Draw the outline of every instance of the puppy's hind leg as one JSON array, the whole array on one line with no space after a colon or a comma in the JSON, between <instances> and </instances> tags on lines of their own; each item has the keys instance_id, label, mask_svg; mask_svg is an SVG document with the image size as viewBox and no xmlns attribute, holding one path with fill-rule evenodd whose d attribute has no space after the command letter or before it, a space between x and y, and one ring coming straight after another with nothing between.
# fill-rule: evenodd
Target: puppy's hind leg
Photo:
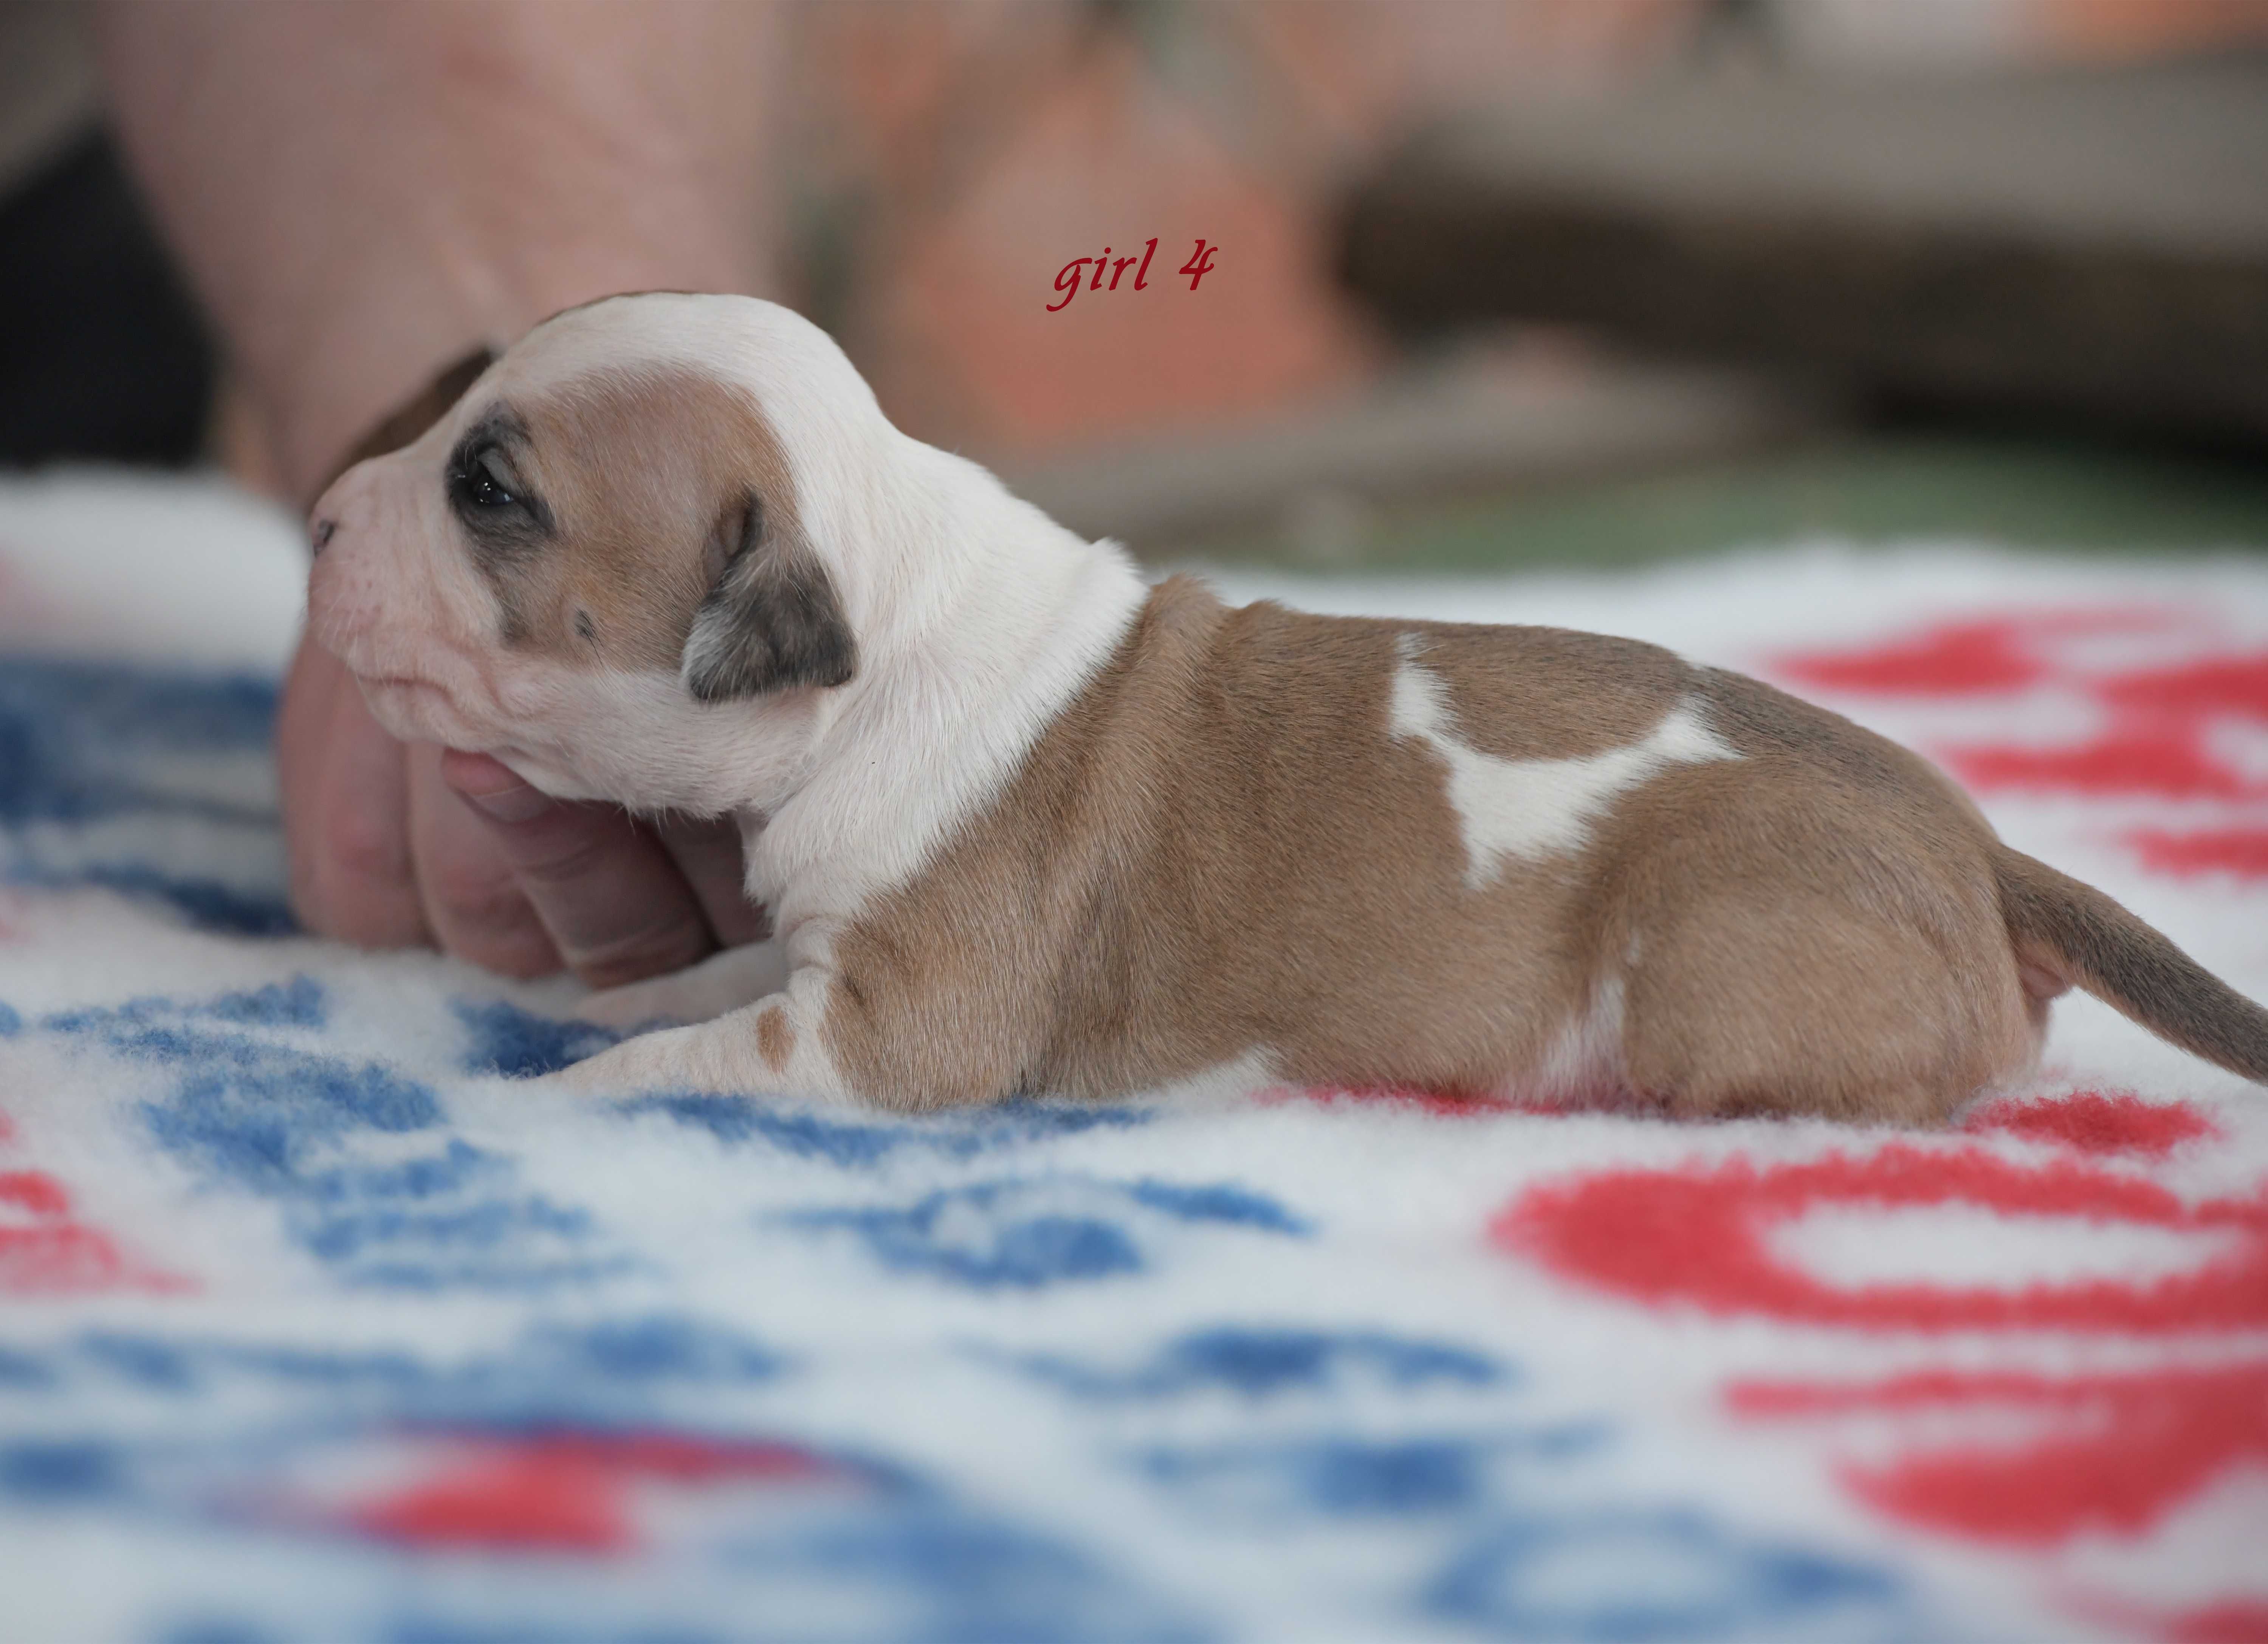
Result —
<instances>
[{"instance_id":1,"label":"puppy's hind leg","mask_svg":"<svg viewBox=\"0 0 2268 1644\"><path fill-rule=\"evenodd\" d=\"M2010 959L1993 971L1984 953L1976 967L1957 966L1921 934L1833 897L1757 890L1709 898L1662 914L1644 929L1625 981L1624 1056L1633 1092L1683 1117L1807 1115L1862 1122L1937 1125L1985 1087L2026 1063L2036 1042Z\"/></svg>"}]
</instances>

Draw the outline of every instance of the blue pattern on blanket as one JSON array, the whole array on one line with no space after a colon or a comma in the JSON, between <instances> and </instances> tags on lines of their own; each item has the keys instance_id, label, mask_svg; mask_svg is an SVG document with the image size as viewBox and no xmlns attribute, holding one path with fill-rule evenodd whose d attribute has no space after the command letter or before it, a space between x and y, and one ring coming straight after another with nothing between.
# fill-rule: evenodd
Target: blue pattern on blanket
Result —
<instances>
[{"instance_id":1,"label":"blue pattern on blanket","mask_svg":"<svg viewBox=\"0 0 2268 1644\"><path fill-rule=\"evenodd\" d=\"M176 770L199 756L265 748L275 713L276 687L262 678L149 671L114 665L0 659L0 819L81 822L127 811L158 810L255 821L272 820L272 809L199 796L195 788L151 773L158 761Z\"/></svg>"},{"instance_id":2,"label":"blue pattern on blanket","mask_svg":"<svg viewBox=\"0 0 2268 1644\"><path fill-rule=\"evenodd\" d=\"M1943 1632L1897 1623L1899 1585L1882 1570L1861 1562L1822 1556L1798 1546L1745 1538L1690 1510L1611 1510L1513 1516L1488 1530L1454 1559L1425 1591L1424 1606L1440 1618L1500 1639L1597 1640L1602 1644L1776 1636L1819 1643L1846 1638L1945 1638Z\"/></svg>"},{"instance_id":3,"label":"blue pattern on blanket","mask_svg":"<svg viewBox=\"0 0 2268 1644\"><path fill-rule=\"evenodd\" d=\"M991 1640L1194 1641L1217 1635L1161 1582L1145 1586L1061 1531L1020 1525L908 1459L696 1414L827 1370L688 1315L652 1315L581 1325L537 1323L494 1349L442 1359L400 1347L354 1348L101 1329L0 1354L0 1513L99 1513L143 1538L195 1534L225 1574L305 1558L327 1573L320 1595L210 1606L179 1625L259 1638L790 1639L849 1644ZM1690 1508L1622 1501L1587 1474L1619 1436L1609 1424L1589 1419L1364 1434L1314 1429L1276 1439L1150 1445L1125 1459L1211 1537L1278 1552L1359 1526L1390 1533L1382 1630L1442 1621L1458 1636L1526 1640L1914 1640L1952 1636L1918 1624L1901 1582L1877 1566L1741 1531ZM625 1584L602 1546L505 1558L498 1536L553 1533L556 1521L511 1493L517 1477L572 1490L576 1471L545 1472L561 1453L585 1457L600 1488L633 1474L618 1503L652 1581ZM1461 1368L1410 1384L1432 1417L1448 1400L1497 1412L1512 1369L1443 1344L1306 1332L1325 1350L1288 1356L1369 1376L1420 1362ZM401 1607L394 1574L404 1552L428 1545L459 1559L485 1552L480 1586ZM1242 1394L1328 1419L1328 1375L1248 1380ZM112 1411L111 1432L21 1433L25 1414L78 1401ZM798 1627L718 1624L719 1609L776 1605L792 1594ZM1182 1338L1145 1355L1151 1365L1202 1359ZM1200 1378L1172 1397L1209 1397Z\"/></svg>"},{"instance_id":4,"label":"blue pattern on blanket","mask_svg":"<svg viewBox=\"0 0 2268 1644\"><path fill-rule=\"evenodd\" d=\"M1024 1372L1089 1400L1162 1399L1218 1387L1259 1398L1287 1389L1322 1390L1378 1385L1397 1391L1440 1384L1479 1388L1509 1382L1514 1372L1489 1356L1451 1344L1394 1337L1381 1332L1218 1327L1187 1333L1167 1343L1145 1362L1127 1370L1097 1367L1055 1355L1033 1353L1014 1361Z\"/></svg>"},{"instance_id":5,"label":"blue pattern on blanket","mask_svg":"<svg viewBox=\"0 0 2268 1644\"><path fill-rule=\"evenodd\" d=\"M1346 1247L1330 1213L1235 1174L1248 1151L1167 1153L1158 1109L1042 1101L916 1119L667 1092L516 1118L511 1091L468 1078L550 1073L614 1043L615 1034L492 998L454 997L464 973L298 958L306 950L216 943L275 979L220 992L69 993L73 1008L0 1008L7 1051L98 1070L107 1108L88 1128L149 1163L142 1220L118 1232L213 1288L44 1316L0 1341L0 1547L98 1526L111 1567L158 1595L107 1636L151 1644L1186 1644L1270 1636L1234 1591L1249 1571L1286 1607L1349 1639L1883 1643L1953 1637L1915 1598L1908 1575L1629 1482L1630 1430L1458 1328L1362 1322L1334 1301ZM145 892L216 932L285 930L271 799L256 779L274 702L264 683L66 665L0 663L0 872L18 883ZM1268 1297L1264 1318L1221 1310L1220 1294Z\"/></svg>"},{"instance_id":6,"label":"blue pattern on blanket","mask_svg":"<svg viewBox=\"0 0 2268 1644\"><path fill-rule=\"evenodd\" d=\"M627 1421L652 1414L655 1399L688 1391L711 1392L766 1386L787 1370L790 1362L780 1352L735 1330L682 1314L656 1312L580 1324L538 1321L497 1350L440 1363L398 1347L320 1346L121 1328L89 1329L46 1346L0 1347L0 1390L68 1396L155 1395L185 1402L251 1392L263 1404L374 1419L464 1422Z\"/></svg>"},{"instance_id":7,"label":"blue pattern on blanket","mask_svg":"<svg viewBox=\"0 0 2268 1644\"><path fill-rule=\"evenodd\" d=\"M324 991L307 977L196 1004L157 999L48 1016L41 1027L86 1039L163 1072L166 1091L142 1109L153 1139L200 1177L274 1200L293 1240L350 1285L406 1290L532 1289L622 1274L639 1264L607 1238L589 1212L522 1186L513 1160L445 1132L443 1110L431 1087L381 1065L328 1053L313 1036L327 1025ZM430 1141L372 1156L357 1147L370 1139L416 1135Z\"/></svg>"},{"instance_id":8,"label":"blue pattern on blanket","mask_svg":"<svg viewBox=\"0 0 2268 1644\"><path fill-rule=\"evenodd\" d=\"M618 1043L622 1036L596 1024L541 1016L505 1000L458 1000L453 1002L453 1012L472 1038L461 1064L468 1072L530 1078L555 1072Z\"/></svg>"},{"instance_id":9,"label":"blue pattern on blanket","mask_svg":"<svg viewBox=\"0 0 2268 1644\"><path fill-rule=\"evenodd\" d=\"M285 902L272 787L264 756L275 711L276 688L265 679L0 658L0 878L48 887L92 885L167 902L198 926L248 934L279 934L294 929Z\"/></svg>"},{"instance_id":10,"label":"blue pattern on blanket","mask_svg":"<svg viewBox=\"0 0 2268 1644\"><path fill-rule=\"evenodd\" d=\"M90 1331L43 1353L12 1353L0 1390L56 1397L138 1395L166 1413L162 1421L122 1423L133 1435L0 1440L0 1508L105 1513L144 1536L195 1532L222 1559L318 1559L335 1589L283 1605L247 1599L170 1626L160 1638L788 1639L816 1640L1090 1640L1113 1644L1197 1644L1209 1632L1074 1544L978 1506L916 1465L785 1434L657 1419L657 1405L770 1385L784 1371L777 1355L728 1331L678 1316L585 1327L537 1326L497 1351L445 1363L397 1349L372 1352ZM403 1550L492 1554L481 1584L450 1605L388 1602ZM617 1536L671 1572L666 1587L624 1589L610 1567ZM717 1615L785 1591L799 1600L794 1625L718 1625ZM601 1493L607 1510L578 1530L552 1510L578 1488ZM261 1412L250 1424L210 1414L250 1407Z\"/></svg>"},{"instance_id":11,"label":"blue pattern on blanket","mask_svg":"<svg viewBox=\"0 0 2268 1644\"><path fill-rule=\"evenodd\" d=\"M155 1639L791 1640L828 1644L1001 1640L1197 1640L1213 1633L1165 1581L1134 1580L1087 1538L979 1507L932 1463L801 1435L747 1409L844 1368L826 1339L771 1341L681 1308L583 1319L533 1314L497 1347L457 1354L110 1325L0 1348L0 1514L99 1513L144 1537L224 1534L233 1558L360 1559L319 1602L188 1605ZM1595 1416L1523 1414L1528 1375L1498 1355L1447 1338L1294 1324L1197 1324L1155 1337L1116 1360L1023 1347L994 1299L1074 1290L1317 1241L1314 1220L1243 1183L1099 1176L1041 1163L1047 1147L1149 1124L1147 1111L1041 1102L940 1119L854 1119L736 1098L652 1097L595 1110L650 1136L692 1131L726 1152L756 1146L806 1178L821 1202L762 1213L747 1230L967 1300L967 1323L932 1352L1082 1410L1120 1413L1094 1461L1206 1536L1286 1552L1359 1528L1390 1535L1371 1578L1381 1626L1515 1640L1841 1639L1880 1644L1918 1635L1904 1585L1886 1569L1742 1530L1679 1503L1630 1500L1610 1483L1618 1429ZM310 976L196 999L144 997L37 1017L32 1030L100 1050L157 1080L139 1110L144 1133L207 1188L273 1205L284 1235L344 1290L397 1296L595 1297L668 1273L667 1257L622 1242L591 1209L534 1183L526 1161L460 1133L437 1087L388 1064L338 1053L342 1002ZM669 1587L617 1580L595 1545L537 1566L495 1562L480 1599L402 1598L380 1571L431 1535L455 1557L481 1556L488 1537L622 1534ZM586 1055L613 1036L493 1001L455 1000L460 1066L532 1073ZM521 1478L605 1498L591 1524L560 1523L512 1494ZM750 1597L790 1592L813 1622L780 1633L715 1619ZM964 1167L999 1155L1025 1167L903 1195L888 1169ZM788 1458L792 1478L726 1479L750 1449ZM93 1430L20 1415L85 1405L121 1413ZM369 1477L400 1486L374 1508L334 1482ZM850 1185L885 1191L863 1203L825 1202Z\"/></svg>"},{"instance_id":12,"label":"blue pattern on blanket","mask_svg":"<svg viewBox=\"0 0 2268 1644\"><path fill-rule=\"evenodd\" d=\"M823 1160L845 1168L870 1167L904 1152L961 1160L1057 1136L1072 1135L1095 1129L1125 1129L1148 1123L1152 1116L1140 1109L1057 1102L1012 1102L974 1111L939 1116L917 1123L881 1123L826 1116L744 1097L726 1096L643 1097L620 1105L626 1114L656 1113L705 1131L727 1146L760 1141L794 1155Z\"/></svg>"},{"instance_id":13,"label":"blue pattern on blanket","mask_svg":"<svg viewBox=\"0 0 2268 1644\"><path fill-rule=\"evenodd\" d=\"M1607 1435L1601 1423L1572 1422L1482 1438L1429 1435L1381 1441L1331 1436L1149 1449L1136 1457L1138 1470L1208 1516L1267 1523L1296 1514L1344 1517L1425 1515L1465 1510L1482 1500L1488 1468L1507 1454L1557 1460L1599 1447Z\"/></svg>"},{"instance_id":14,"label":"blue pattern on blanket","mask_svg":"<svg viewBox=\"0 0 2268 1644\"><path fill-rule=\"evenodd\" d=\"M858 1234L873 1257L889 1271L939 1278L979 1290L1005 1286L1027 1289L1138 1273L1151 1264L1137 1235L1144 1222L1160 1230L1173 1224L1241 1227L1279 1235L1305 1235L1307 1225L1267 1197L1226 1184L1189 1187L1145 1180L1123 1184L1060 1176L983 1183L932 1193L904 1207L868 1206L800 1212L784 1219L791 1225L816 1231L845 1228Z\"/></svg>"}]
</instances>

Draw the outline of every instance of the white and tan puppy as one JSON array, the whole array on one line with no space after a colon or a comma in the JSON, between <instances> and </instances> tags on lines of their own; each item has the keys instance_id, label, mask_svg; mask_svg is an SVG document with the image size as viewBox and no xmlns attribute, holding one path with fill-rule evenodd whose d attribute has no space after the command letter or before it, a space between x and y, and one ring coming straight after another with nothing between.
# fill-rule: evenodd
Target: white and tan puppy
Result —
<instances>
[{"instance_id":1,"label":"white and tan puppy","mask_svg":"<svg viewBox=\"0 0 2268 1644\"><path fill-rule=\"evenodd\" d=\"M1635 642L1543 629L1321 618L1264 604L1231 610L1191 580L1147 586L1119 549L1067 533L975 466L899 434L831 341L785 309L747 299L657 294L608 299L545 321L504 355L414 445L351 468L317 505L311 619L394 734L491 753L549 794L740 820L750 897L770 907L777 941L589 1002L600 1021L695 1022L638 1036L559 1076L581 1087L797 1093L911 1110L1054 1091L1098 1098L1202 1076L1634 1098L1681 1114L1784 1113L1931 1122L2032 1063L2051 997L2076 983L2180 1046L2255 1079L2268 1079L2268 1017L2105 896L2003 846L1959 792L1918 756L1777 690Z\"/></svg>"}]
</instances>

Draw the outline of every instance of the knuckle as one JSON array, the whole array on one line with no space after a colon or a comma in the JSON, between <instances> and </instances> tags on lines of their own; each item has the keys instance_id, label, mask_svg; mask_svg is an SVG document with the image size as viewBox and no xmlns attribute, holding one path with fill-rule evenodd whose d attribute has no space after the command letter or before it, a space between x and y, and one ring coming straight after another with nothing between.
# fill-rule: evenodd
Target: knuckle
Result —
<instances>
[{"instance_id":1,"label":"knuckle","mask_svg":"<svg viewBox=\"0 0 2268 1644\"><path fill-rule=\"evenodd\" d=\"M299 812L287 799L281 814L286 873L286 896L294 917L305 929L320 933L325 929L322 866L312 830L302 825Z\"/></svg>"},{"instance_id":2,"label":"knuckle","mask_svg":"<svg viewBox=\"0 0 2268 1644\"><path fill-rule=\"evenodd\" d=\"M328 933L329 926L320 888L320 876L312 858L303 850L287 849L287 903L296 922L305 930L316 934Z\"/></svg>"},{"instance_id":3,"label":"knuckle","mask_svg":"<svg viewBox=\"0 0 2268 1644\"><path fill-rule=\"evenodd\" d=\"M491 971L525 979L556 973L562 966L557 951L530 905L508 879L499 881L459 869L430 870L424 888L433 925L445 951Z\"/></svg>"},{"instance_id":4,"label":"knuckle","mask_svg":"<svg viewBox=\"0 0 2268 1644\"><path fill-rule=\"evenodd\" d=\"M579 837L565 844L540 851L529 851L519 855L516 864L519 874L527 881L549 888L572 886L587 879L614 853L614 842L601 837Z\"/></svg>"},{"instance_id":5,"label":"knuckle","mask_svg":"<svg viewBox=\"0 0 2268 1644\"><path fill-rule=\"evenodd\" d=\"M443 859L423 863L423 889L438 918L453 931L505 930L535 923L533 910L508 874L498 875L483 864Z\"/></svg>"},{"instance_id":6,"label":"knuckle","mask_svg":"<svg viewBox=\"0 0 2268 1644\"><path fill-rule=\"evenodd\" d=\"M316 851L320 860L313 866L317 872L327 865L332 873L350 880L407 885L413 877L404 820L349 805L328 807L317 827Z\"/></svg>"},{"instance_id":7,"label":"knuckle","mask_svg":"<svg viewBox=\"0 0 2268 1644\"><path fill-rule=\"evenodd\" d=\"M366 819L349 817L343 827L332 818L287 842L288 896L295 918L310 933L368 947L416 946L425 939L406 852Z\"/></svg>"}]
</instances>

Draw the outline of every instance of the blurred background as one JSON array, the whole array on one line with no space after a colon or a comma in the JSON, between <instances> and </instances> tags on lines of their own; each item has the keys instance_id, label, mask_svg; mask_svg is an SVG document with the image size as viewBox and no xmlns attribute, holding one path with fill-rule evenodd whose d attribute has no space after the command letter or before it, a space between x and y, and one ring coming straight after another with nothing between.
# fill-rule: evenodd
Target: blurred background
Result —
<instances>
[{"instance_id":1,"label":"blurred background","mask_svg":"<svg viewBox=\"0 0 2268 1644\"><path fill-rule=\"evenodd\" d=\"M1424 568L1622 564L1812 531L1865 538L1940 534L2120 549L2268 541L2268 0L858 0L785 5L777 291L836 335L909 431L986 461L1072 525L1127 539L1148 557ZM0 461L217 462L263 483L222 364L104 134L79 4L0 0ZM1155 238L1146 290L1062 290L1075 259L1140 253ZM1202 240L1213 261L1193 291L1182 268Z\"/></svg>"}]
</instances>

